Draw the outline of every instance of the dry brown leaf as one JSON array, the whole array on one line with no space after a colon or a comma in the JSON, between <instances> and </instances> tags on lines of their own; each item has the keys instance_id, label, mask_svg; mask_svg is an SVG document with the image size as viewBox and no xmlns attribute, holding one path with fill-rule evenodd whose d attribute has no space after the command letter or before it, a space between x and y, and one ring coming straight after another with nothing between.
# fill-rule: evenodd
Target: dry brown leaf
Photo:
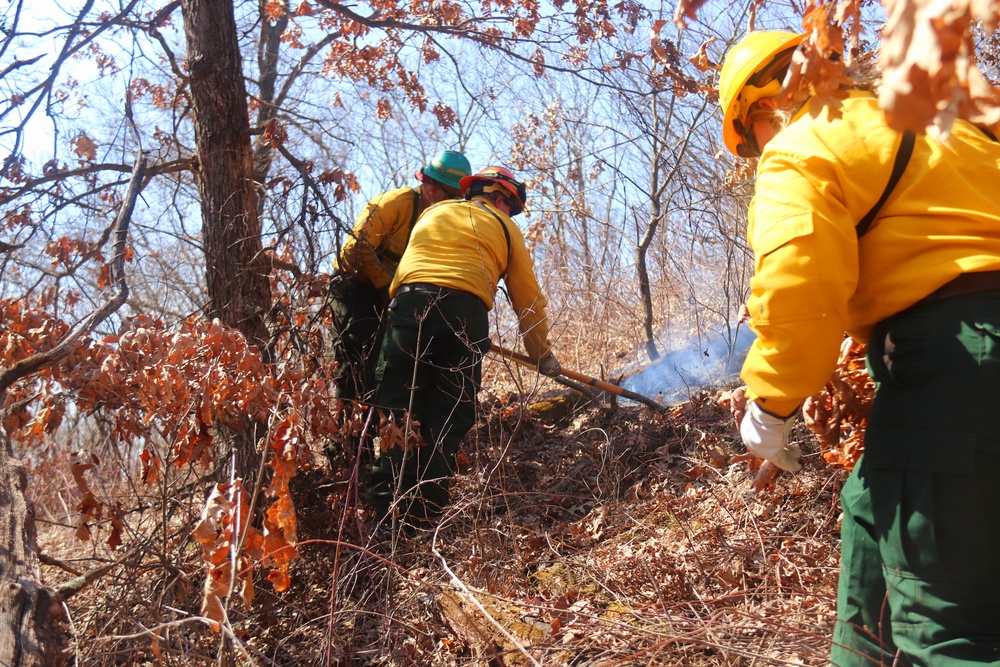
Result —
<instances>
[{"instance_id":1,"label":"dry brown leaf","mask_svg":"<svg viewBox=\"0 0 1000 667\"><path fill-rule=\"evenodd\" d=\"M244 604L245 608L250 609L255 598L255 588L254 586L252 572L248 572L245 574L241 573L240 578L243 584L240 592L240 596Z\"/></svg>"},{"instance_id":2,"label":"dry brown leaf","mask_svg":"<svg viewBox=\"0 0 1000 667\"><path fill-rule=\"evenodd\" d=\"M650 43L650 47L654 56L661 62L665 63L669 63L669 58L659 34L661 28L666 24L666 20L656 20L651 28Z\"/></svg>"},{"instance_id":3,"label":"dry brown leaf","mask_svg":"<svg viewBox=\"0 0 1000 667\"><path fill-rule=\"evenodd\" d=\"M766 490L773 490L776 480L782 471L779 467L768 461L764 461L754 477L753 487L755 491L760 492Z\"/></svg>"},{"instance_id":4,"label":"dry brown leaf","mask_svg":"<svg viewBox=\"0 0 1000 667\"><path fill-rule=\"evenodd\" d=\"M214 591L211 577L206 578L201 610L201 615L209 620L209 625L215 632L220 632L222 623L225 617L225 612L221 598Z\"/></svg>"},{"instance_id":5,"label":"dry brown leaf","mask_svg":"<svg viewBox=\"0 0 1000 667\"><path fill-rule=\"evenodd\" d=\"M97 145L89 136L82 132L78 135L69 141L75 153L80 157L91 162L96 159Z\"/></svg>"},{"instance_id":6,"label":"dry brown leaf","mask_svg":"<svg viewBox=\"0 0 1000 667\"><path fill-rule=\"evenodd\" d=\"M156 483L159 478L160 469L162 462L159 456L152 452L148 448L144 448L140 454L140 458L142 465L142 481L144 485L150 486Z\"/></svg>"},{"instance_id":7,"label":"dry brown leaf","mask_svg":"<svg viewBox=\"0 0 1000 667\"><path fill-rule=\"evenodd\" d=\"M834 18L836 25L847 28L849 47L845 52L845 63L851 64L860 42L860 34L862 29L861 18L861 0L840 0L836 7Z\"/></svg>"},{"instance_id":8,"label":"dry brown leaf","mask_svg":"<svg viewBox=\"0 0 1000 667\"><path fill-rule=\"evenodd\" d=\"M741 423L746 411L746 406L747 400L746 396L747 386L740 386L731 391L725 391L721 392L717 400L717 404L730 412L737 426Z\"/></svg>"},{"instance_id":9,"label":"dry brown leaf","mask_svg":"<svg viewBox=\"0 0 1000 667\"><path fill-rule=\"evenodd\" d=\"M716 37L712 37L701 44L695 55L688 60L700 71L703 72L719 68L719 65L712 61L709 57L707 51L708 45L718 40Z\"/></svg>"},{"instance_id":10,"label":"dry brown leaf","mask_svg":"<svg viewBox=\"0 0 1000 667\"><path fill-rule=\"evenodd\" d=\"M209 496L202 511L201 518L193 533L196 540L202 545L204 554L207 558L216 551L217 542L225 527L227 517L232 508L226 495L229 484L216 484Z\"/></svg>"},{"instance_id":11,"label":"dry brown leaf","mask_svg":"<svg viewBox=\"0 0 1000 667\"><path fill-rule=\"evenodd\" d=\"M107 542L108 547L112 550L116 550L122 543L122 534L124 530L124 522L122 518L123 514L123 509L120 503L116 503L114 510L111 513L111 530Z\"/></svg>"},{"instance_id":12,"label":"dry brown leaf","mask_svg":"<svg viewBox=\"0 0 1000 667\"><path fill-rule=\"evenodd\" d=\"M985 81L980 82L975 63L971 26L975 12L982 13L987 23L996 24L996 3L955 0L949 3L933 2L929 0L886 0L884 4L887 15L881 52L883 72L883 83L879 98L891 126L898 130L909 129L918 132L931 127L939 136L946 137L955 119L959 117L991 127L1000 120L1000 95Z\"/></svg>"},{"instance_id":13,"label":"dry brown leaf","mask_svg":"<svg viewBox=\"0 0 1000 667\"><path fill-rule=\"evenodd\" d=\"M687 27L687 20L696 20L698 11L706 0L680 0L674 14L674 23L678 29L683 29Z\"/></svg>"},{"instance_id":14,"label":"dry brown leaf","mask_svg":"<svg viewBox=\"0 0 1000 667\"><path fill-rule=\"evenodd\" d=\"M866 347L846 337L842 345L837 367L824 390L805 401L802 412L805 425L817 436L824 450L823 457L830 465L852 469L863 451L864 433L875 389L874 383L869 376L865 364Z\"/></svg>"},{"instance_id":15,"label":"dry brown leaf","mask_svg":"<svg viewBox=\"0 0 1000 667\"><path fill-rule=\"evenodd\" d=\"M288 138L287 131L282 123L276 118L272 118L266 126L262 136L262 141L265 146L275 148L284 145Z\"/></svg>"},{"instance_id":16,"label":"dry brown leaf","mask_svg":"<svg viewBox=\"0 0 1000 667\"><path fill-rule=\"evenodd\" d=\"M832 118L839 116L839 101L848 97L844 86L850 83L843 62L831 58L832 53L843 53L844 49L841 31L829 19L829 6L809 4L803 18L803 25L809 36L795 52L784 82L784 94L791 99L803 100L808 97L815 97L818 103L812 108L829 109Z\"/></svg>"},{"instance_id":17,"label":"dry brown leaf","mask_svg":"<svg viewBox=\"0 0 1000 667\"><path fill-rule=\"evenodd\" d=\"M278 21L285 13L286 9L284 3L277 0L269 0L266 4L264 10L268 18L272 21Z\"/></svg>"},{"instance_id":18,"label":"dry brown leaf","mask_svg":"<svg viewBox=\"0 0 1000 667\"><path fill-rule=\"evenodd\" d=\"M75 537L82 541L89 541L91 533L89 524L100 520L103 514L103 505L99 502L91 491L83 473L100 463L97 456L85 450L80 450L73 453L71 457L71 472L78 489L82 493L82 498L76 509L81 515L80 524L75 533Z\"/></svg>"},{"instance_id":19,"label":"dry brown leaf","mask_svg":"<svg viewBox=\"0 0 1000 667\"><path fill-rule=\"evenodd\" d=\"M395 447L401 447L405 450L410 451L425 444L420 433L420 421L405 413L398 419L403 423L403 428L398 425L394 414L380 412L379 435L378 445L381 451L387 451Z\"/></svg>"},{"instance_id":20,"label":"dry brown leaf","mask_svg":"<svg viewBox=\"0 0 1000 667\"><path fill-rule=\"evenodd\" d=\"M240 479L231 484L216 484L203 509L201 520L194 530L195 539L203 546L203 558L208 564L202 604L202 615L212 621L211 626L218 631L225 615L223 600L229 596L238 580L243 582L241 596L247 605L253 601L253 586L252 582L253 560L240 556L241 567L238 572L234 572L232 548L239 537L239 532L249 513L246 494Z\"/></svg>"},{"instance_id":21,"label":"dry brown leaf","mask_svg":"<svg viewBox=\"0 0 1000 667\"><path fill-rule=\"evenodd\" d=\"M98 457L86 450L79 450L72 453L71 458L71 472L78 489L83 496L92 495L83 473L100 463Z\"/></svg>"}]
</instances>

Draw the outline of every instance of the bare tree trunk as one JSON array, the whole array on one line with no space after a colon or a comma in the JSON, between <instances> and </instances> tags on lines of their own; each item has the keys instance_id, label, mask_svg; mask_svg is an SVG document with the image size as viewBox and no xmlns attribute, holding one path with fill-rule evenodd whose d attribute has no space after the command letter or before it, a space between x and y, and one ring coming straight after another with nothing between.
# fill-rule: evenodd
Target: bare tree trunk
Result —
<instances>
[{"instance_id":1,"label":"bare tree trunk","mask_svg":"<svg viewBox=\"0 0 1000 667\"><path fill-rule=\"evenodd\" d=\"M207 269L208 315L238 329L265 354L268 337L265 319L270 306L269 262L262 252L261 223L258 215L246 90L242 70L242 56L239 49L232 0L182 0L182 9L186 34L198 164L195 174L201 203Z\"/></svg>"},{"instance_id":2,"label":"bare tree trunk","mask_svg":"<svg viewBox=\"0 0 1000 667\"><path fill-rule=\"evenodd\" d=\"M655 339L651 286L647 261L649 250L663 217L662 204L663 184L661 180L661 144L659 134L654 132L653 139L650 179L650 210L649 219L637 249L637 269L640 293L643 309L643 324L647 353L651 361L655 361L660 357ZM658 129L658 111L654 98L653 105L654 128Z\"/></svg>"},{"instance_id":3,"label":"bare tree trunk","mask_svg":"<svg viewBox=\"0 0 1000 667\"><path fill-rule=\"evenodd\" d=\"M590 215L587 205L586 179L584 173L585 166L583 156L580 148L574 144L571 150L571 161L574 166L571 172L574 176L576 189L576 202L579 207L578 215L580 226L580 245L582 256L583 276L585 293L591 298L595 291L594 280L594 273L596 269L592 257L588 220ZM592 301L588 300L588 315L593 313Z\"/></svg>"},{"instance_id":4,"label":"bare tree trunk","mask_svg":"<svg viewBox=\"0 0 1000 667\"><path fill-rule=\"evenodd\" d=\"M646 226L644 235L637 249L637 271L639 282L639 288L643 310L643 327L646 339L645 344L650 361L655 361L660 357L655 340L655 333L653 329L654 315L652 305L652 298L647 259L650 245L654 237L661 217L659 202L656 198L651 201L651 211L648 225ZM658 170L654 166L653 175L654 181Z\"/></svg>"},{"instance_id":5,"label":"bare tree trunk","mask_svg":"<svg viewBox=\"0 0 1000 667\"><path fill-rule=\"evenodd\" d=\"M27 480L24 464L13 457L10 441L6 433L0 427L0 479L5 480L0 486L0 599L0 664L22 667L55 667L67 664L69 638L67 617L54 591L41 584L33 506L25 496Z\"/></svg>"},{"instance_id":6,"label":"bare tree trunk","mask_svg":"<svg viewBox=\"0 0 1000 667\"><path fill-rule=\"evenodd\" d=\"M232 0L182 0L198 161L195 175L201 203L206 263L206 281L209 301L206 314L241 331L250 343L257 346L265 358L269 358L266 318L271 305L269 274L270 265L262 250L261 225L254 180L254 170L246 92ZM254 478L259 460L253 435L260 425L249 425L246 436L239 437L236 454L237 474L246 479Z\"/></svg>"}]
</instances>

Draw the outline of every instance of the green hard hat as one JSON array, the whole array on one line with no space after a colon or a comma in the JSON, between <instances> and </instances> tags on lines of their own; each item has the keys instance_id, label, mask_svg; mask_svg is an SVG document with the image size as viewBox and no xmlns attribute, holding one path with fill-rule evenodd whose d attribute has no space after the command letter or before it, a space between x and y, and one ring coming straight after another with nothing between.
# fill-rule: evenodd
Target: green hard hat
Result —
<instances>
[{"instance_id":1,"label":"green hard hat","mask_svg":"<svg viewBox=\"0 0 1000 667\"><path fill-rule=\"evenodd\" d=\"M471 166L468 160L461 152L446 150L440 152L428 161L416 174L417 179L422 181L424 176L460 192L460 180L471 174Z\"/></svg>"}]
</instances>

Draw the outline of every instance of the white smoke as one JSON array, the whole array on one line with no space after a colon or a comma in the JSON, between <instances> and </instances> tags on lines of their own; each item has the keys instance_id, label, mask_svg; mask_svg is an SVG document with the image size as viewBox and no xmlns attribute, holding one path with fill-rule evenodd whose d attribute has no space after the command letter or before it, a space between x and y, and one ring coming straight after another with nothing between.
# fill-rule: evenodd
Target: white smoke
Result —
<instances>
[{"instance_id":1,"label":"white smoke","mask_svg":"<svg viewBox=\"0 0 1000 667\"><path fill-rule=\"evenodd\" d=\"M744 324L733 328L721 327L716 331L704 332L690 339L681 341L666 350L658 360L638 370L627 374L622 383L623 388L650 397L665 405L673 405L684 401L700 391L732 383L737 379L745 356L755 336Z\"/></svg>"}]
</instances>

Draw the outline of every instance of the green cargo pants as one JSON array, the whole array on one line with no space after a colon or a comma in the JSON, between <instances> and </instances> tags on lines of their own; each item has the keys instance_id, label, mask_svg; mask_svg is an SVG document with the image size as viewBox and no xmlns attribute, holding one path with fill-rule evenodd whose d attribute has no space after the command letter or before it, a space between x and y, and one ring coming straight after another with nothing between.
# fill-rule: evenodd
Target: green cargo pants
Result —
<instances>
[{"instance_id":1,"label":"green cargo pants","mask_svg":"<svg viewBox=\"0 0 1000 667\"><path fill-rule=\"evenodd\" d=\"M476 397L480 386L482 357L489 348L488 309L478 297L468 293L450 290L439 293L430 290L418 289L398 295L390 305L387 331L384 337L376 373L375 406L392 412L400 425L407 409L419 423L423 445L406 451L398 446L381 452L372 467L371 484L372 504L380 521L395 505L401 514L416 522L441 515L449 500L449 479L455 468L455 460L461 441L475 421Z\"/></svg>"},{"instance_id":2,"label":"green cargo pants","mask_svg":"<svg viewBox=\"0 0 1000 667\"><path fill-rule=\"evenodd\" d=\"M982 292L911 308L879 325L869 345L868 365L877 387L866 436L866 452L842 489L842 558L832 662L839 666L894 664L928 666L1000 663L1000 292Z\"/></svg>"},{"instance_id":3,"label":"green cargo pants","mask_svg":"<svg viewBox=\"0 0 1000 667\"><path fill-rule=\"evenodd\" d=\"M374 371L381 339L382 327L388 296L347 273L338 273L331 284L328 302L331 308L333 322L332 331L332 343L335 359L339 364L339 396L344 399L365 401L369 391L374 388Z\"/></svg>"}]
</instances>

